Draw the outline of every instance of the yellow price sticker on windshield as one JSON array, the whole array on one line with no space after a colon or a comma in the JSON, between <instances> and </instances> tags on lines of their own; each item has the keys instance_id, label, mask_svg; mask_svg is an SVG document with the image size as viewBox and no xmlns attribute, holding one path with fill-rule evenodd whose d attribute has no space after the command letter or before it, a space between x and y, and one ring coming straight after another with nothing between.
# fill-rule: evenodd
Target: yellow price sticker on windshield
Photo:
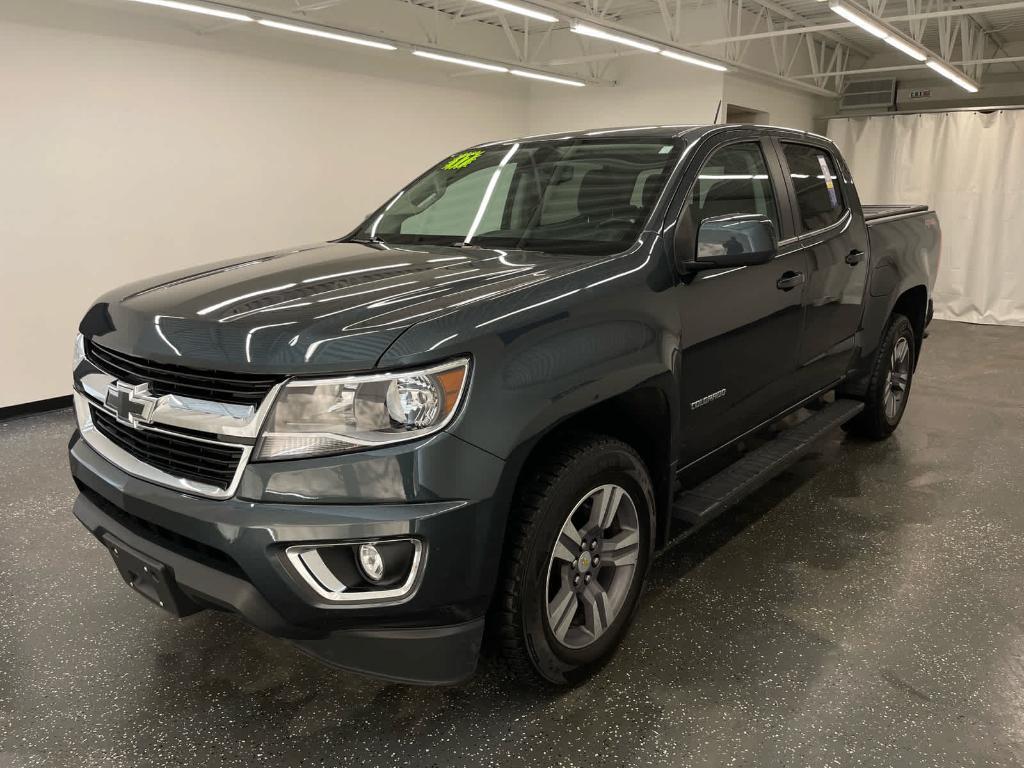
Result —
<instances>
[{"instance_id":1,"label":"yellow price sticker on windshield","mask_svg":"<svg viewBox=\"0 0 1024 768\"><path fill-rule=\"evenodd\" d=\"M443 170L456 170L464 168L468 166L485 153L482 151L470 151L461 153L452 158L443 166Z\"/></svg>"}]
</instances>

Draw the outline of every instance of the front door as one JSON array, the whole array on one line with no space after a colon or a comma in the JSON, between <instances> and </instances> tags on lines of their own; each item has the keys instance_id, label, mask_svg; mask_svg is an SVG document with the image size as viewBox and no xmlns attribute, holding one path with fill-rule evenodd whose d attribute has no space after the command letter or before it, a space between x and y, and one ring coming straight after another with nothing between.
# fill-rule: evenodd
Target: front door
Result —
<instances>
[{"instance_id":1,"label":"front door","mask_svg":"<svg viewBox=\"0 0 1024 768\"><path fill-rule=\"evenodd\" d=\"M793 383L800 337L808 256L791 236L792 223L783 218L789 211L778 164L770 141L749 140L729 143L714 150L701 167L680 217L680 231L696 231L702 219L729 214L763 214L772 219L781 237L779 254L771 262L762 265L704 271L689 275L677 289L681 322L682 449L680 462L685 465L763 422L793 402Z\"/></svg>"}]
</instances>

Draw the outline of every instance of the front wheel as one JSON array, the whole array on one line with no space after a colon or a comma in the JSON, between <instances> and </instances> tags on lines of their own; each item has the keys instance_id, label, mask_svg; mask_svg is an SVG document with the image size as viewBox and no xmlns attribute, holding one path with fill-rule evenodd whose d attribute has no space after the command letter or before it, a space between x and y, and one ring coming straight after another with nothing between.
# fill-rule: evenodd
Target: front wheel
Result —
<instances>
[{"instance_id":1,"label":"front wheel","mask_svg":"<svg viewBox=\"0 0 1024 768\"><path fill-rule=\"evenodd\" d=\"M636 609L650 558L654 502L650 479L643 461L628 445L608 437L586 437L560 445L534 464L517 494L514 523L496 621L501 654L518 677L562 685L578 682L609 658L624 635Z\"/></svg>"},{"instance_id":2,"label":"front wheel","mask_svg":"<svg viewBox=\"0 0 1024 768\"><path fill-rule=\"evenodd\" d=\"M885 439L896 429L906 409L915 367L915 334L909 319L899 313L894 313L876 355L868 388L866 393L864 410L843 427L852 434L877 440Z\"/></svg>"}]
</instances>

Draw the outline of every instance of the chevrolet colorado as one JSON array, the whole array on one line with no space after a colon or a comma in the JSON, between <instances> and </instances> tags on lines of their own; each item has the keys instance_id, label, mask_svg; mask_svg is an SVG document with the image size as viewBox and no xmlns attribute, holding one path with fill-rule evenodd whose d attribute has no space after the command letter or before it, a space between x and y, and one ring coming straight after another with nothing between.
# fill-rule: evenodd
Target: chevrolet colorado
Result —
<instances>
[{"instance_id":1,"label":"chevrolet colorado","mask_svg":"<svg viewBox=\"0 0 1024 768\"><path fill-rule=\"evenodd\" d=\"M631 622L652 557L790 465L832 427L875 440L889 436L904 414L928 321L941 238L936 216L924 206L862 206L847 167L833 143L807 132L752 126L677 126L564 133L481 145L448 157L398 192L347 237L137 282L106 294L85 313L75 347L74 400L78 427L69 444L71 472L80 491L73 513L108 550L126 583L178 617L208 608L226 610L336 666L414 683L453 683L473 674L483 640L521 677L561 685L582 679L611 654Z\"/></svg>"}]
</instances>

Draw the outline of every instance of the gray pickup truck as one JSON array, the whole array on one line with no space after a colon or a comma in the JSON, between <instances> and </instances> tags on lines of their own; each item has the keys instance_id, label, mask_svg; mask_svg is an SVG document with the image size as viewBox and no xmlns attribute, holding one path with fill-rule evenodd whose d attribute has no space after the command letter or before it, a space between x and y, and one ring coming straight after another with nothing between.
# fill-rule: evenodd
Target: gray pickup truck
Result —
<instances>
[{"instance_id":1,"label":"gray pickup truck","mask_svg":"<svg viewBox=\"0 0 1024 768\"><path fill-rule=\"evenodd\" d=\"M404 682L453 683L472 675L484 642L523 679L570 685L598 667L620 642L634 615L651 558L789 466L831 428L869 439L885 439L901 421L930 314L941 236L936 216L923 206L864 206L835 145L810 133L768 127L697 126L600 130L490 143L451 155L394 195L353 232L339 239L180 272L122 287L100 298L82 319L74 363L75 433L69 445L71 471L81 492L73 512L109 551L122 577L136 591L179 617L205 609L228 610L334 665Z\"/></svg>"}]
</instances>

